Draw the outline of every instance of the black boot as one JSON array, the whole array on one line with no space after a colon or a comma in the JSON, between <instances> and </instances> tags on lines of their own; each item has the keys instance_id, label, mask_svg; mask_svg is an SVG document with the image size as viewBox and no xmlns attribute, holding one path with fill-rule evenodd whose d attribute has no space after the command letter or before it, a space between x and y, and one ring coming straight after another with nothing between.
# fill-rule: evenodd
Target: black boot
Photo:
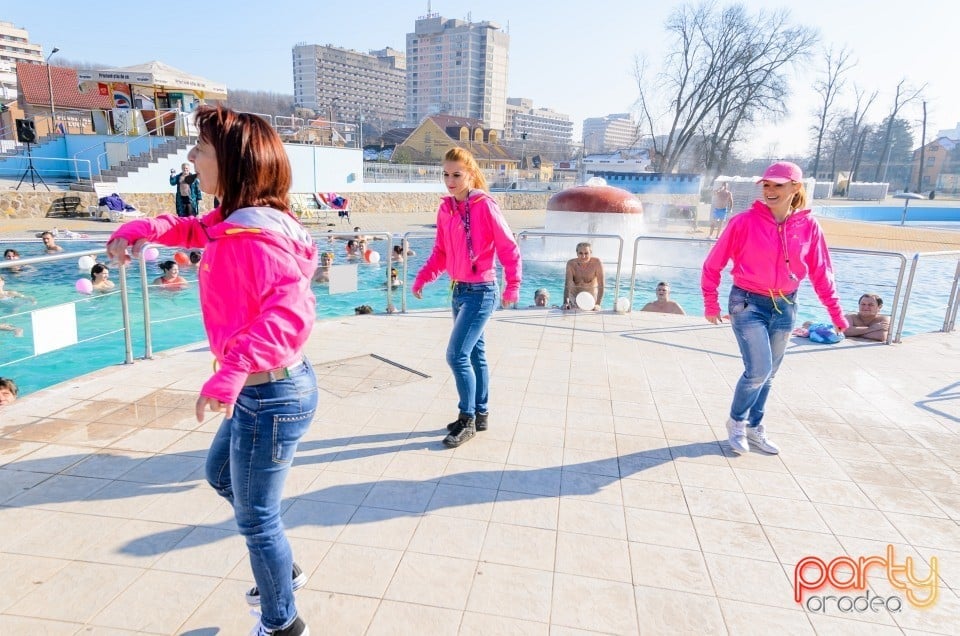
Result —
<instances>
[{"instance_id":1,"label":"black boot","mask_svg":"<svg viewBox=\"0 0 960 636\"><path fill-rule=\"evenodd\" d=\"M461 412L457 421L451 424L453 428L443 441L444 445L455 448L461 445L476 435L476 423L475 418Z\"/></svg>"},{"instance_id":2,"label":"black boot","mask_svg":"<svg viewBox=\"0 0 960 636\"><path fill-rule=\"evenodd\" d=\"M488 429L488 413L481 413L477 412L475 419L476 427L477 432L484 431ZM448 424L446 428L450 432L454 432L463 425L459 416L458 419L453 422Z\"/></svg>"}]
</instances>

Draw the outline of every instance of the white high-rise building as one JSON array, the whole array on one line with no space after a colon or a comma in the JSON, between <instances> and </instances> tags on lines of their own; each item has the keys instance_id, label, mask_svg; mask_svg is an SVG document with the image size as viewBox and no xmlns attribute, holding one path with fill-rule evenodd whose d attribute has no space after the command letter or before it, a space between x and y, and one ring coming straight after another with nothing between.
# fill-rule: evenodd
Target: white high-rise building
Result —
<instances>
[{"instance_id":1,"label":"white high-rise building","mask_svg":"<svg viewBox=\"0 0 960 636\"><path fill-rule=\"evenodd\" d=\"M548 108L534 108L532 100L527 98L508 98L506 108L506 119L503 131L503 139L507 141L524 140L531 143L534 147L541 144L546 144L552 146L568 146L572 143L573 135L573 123L569 116L552 110Z\"/></svg>"},{"instance_id":2,"label":"white high-rise building","mask_svg":"<svg viewBox=\"0 0 960 636\"><path fill-rule=\"evenodd\" d=\"M619 150L628 150L636 147L639 141L639 133L637 124L629 113L620 113L599 117L585 119L583 123L583 134L584 152L588 154L613 152Z\"/></svg>"},{"instance_id":3,"label":"white high-rise building","mask_svg":"<svg viewBox=\"0 0 960 636\"><path fill-rule=\"evenodd\" d=\"M0 99L7 100L17 97L17 87L16 66L18 62L41 64L44 62L41 46L30 42L28 32L24 29L16 27L12 22L0 21Z\"/></svg>"},{"instance_id":4,"label":"white high-rise building","mask_svg":"<svg viewBox=\"0 0 960 636\"><path fill-rule=\"evenodd\" d=\"M509 35L495 23L488 21L476 23L457 19L445 19L434 12L415 20L415 32L407 34L406 43L407 65L406 91L407 123L416 127L425 116L441 113L481 120L486 128L503 131L505 123L509 42Z\"/></svg>"},{"instance_id":5,"label":"white high-rise building","mask_svg":"<svg viewBox=\"0 0 960 636\"><path fill-rule=\"evenodd\" d=\"M381 132L404 121L405 113L405 57L402 52L387 48L367 54L332 46L298 44L293 49L294 100L297 106L313 110L321 117L340 122L357 122L362 114L365 121Z\"/></svg>"}]
</instances>

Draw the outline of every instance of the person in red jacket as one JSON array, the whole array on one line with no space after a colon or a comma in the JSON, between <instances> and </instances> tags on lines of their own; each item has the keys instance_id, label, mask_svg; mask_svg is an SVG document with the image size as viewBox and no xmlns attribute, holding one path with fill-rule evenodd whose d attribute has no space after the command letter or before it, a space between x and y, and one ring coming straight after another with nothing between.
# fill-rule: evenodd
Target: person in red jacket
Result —
<instances>
[{"instance_id":1,"label":"person in red jacket","mask_svg":"<svg viewBox=\"0 0 960 636\"><path fill-rule=\"evenodd\" d=\"M709 253L702 267L701 286L707 320L713 324L722 322L718 294L721 272L731 260L733 284L729 298L729 318L740 349L745 369L736 387L727 423L728 439L732 451L737 454L748 452L750 444L767 453L776 454L780 448L767 437L762 419L772 380L780 366L796 317L796 294L800 281L808 276L818 297L827 310L838 334L848 326L838 299L830 257L821 228L807 206L801 168L791 162L778 162L768 167L758 183L762 183L763 199L755 201L750 209L734 216Z\"/></svg>"},{"instance_id":2,"label":"person in red jacket","mask_svg":"<svg viewBox=\"0 0 960 636\"><path fill-rule=\"evenodd\" d=\"M202 422L210 411L225 414L206 457L206 481L231 504L239 531L245 538L256 585L246 593L247 603L261 606L260 621L253 632L259 636L309 636L309 629L298 613L293 592L306 584L306 575L294 562L281 517L282 490L300 440L311 424L319 397L314 370L302 353L315 321L315 299L310 282L317 265L317 249L309 233L290 210L288 194L292 183L292 169L277 132L262 117L221 107L201 106L194 112L199 141L189 154L205 192L220 198L220 205L202 217L165 215L126 222L107 242L108 256L121 263L129 262L128 245L136 257L148 242L190 248L205 248L198 270L200 304L211 352L215 358L213 373L202 386L195 407L197 421Z\"/></svg>"},{"instance_id":3,"label":"person in red jacket","mask_svg":"<svg viewBox=\"0 0 960 636\"><path fill-rule=\"evenodd\" d=\"M454 324L446 354L447 361L453 372L459 397L459 416L448 427L449 433L442 442L449 447L457 447L487 429L489 373L485 355L484 328L496 306L499 294L494 255L504 268L505 284L501 305L518 302L522 266L519 248L496 203L486 192L487 182L472 153L460 148L453 148L444 155L443 179L451 196L443 198L438 210L434 248L415 280L411 291L416 298L421 298L423 286L447 272L452 282L452 304Z\"/></svg>"}]
</instances>

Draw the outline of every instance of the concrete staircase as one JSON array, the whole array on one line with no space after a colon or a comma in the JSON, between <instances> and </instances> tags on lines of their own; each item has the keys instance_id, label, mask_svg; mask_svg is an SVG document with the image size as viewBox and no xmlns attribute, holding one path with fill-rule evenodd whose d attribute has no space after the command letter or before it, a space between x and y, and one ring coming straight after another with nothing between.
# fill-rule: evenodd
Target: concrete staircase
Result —
<instances>
[{"instance_id":1,"label":"concrete staircase","mask_svg":"<svg viewBox=\"0 0 960 636\"><path fill-rule=\"evenodd\" d=\"M20 156L27 157L27 152L26 151L27 147L26 143L18 142L14 147L0 153L0 160ZM52 135L42 135L38 137L36 143L30 144L35 151L40 148L49 141L60 138L58 134L54 134Z\"/></svg>"},{"instance_id":2,"label":"concrete staircase","mask_svg":"<svg viewBox=\"0 0 960 636\"><path fill-rule=\"evenodd\" d=\"M101 171L99 181L108 182L116 182L120 179L156 163L160 160L176 154L193 144L192 140L180 137L171 139L155 147L151 151L147 151L123 161L109 169ZM93 183L86 178L70 184L70 189L74 191L94 192Z\"/></svg>"}]
</instances>

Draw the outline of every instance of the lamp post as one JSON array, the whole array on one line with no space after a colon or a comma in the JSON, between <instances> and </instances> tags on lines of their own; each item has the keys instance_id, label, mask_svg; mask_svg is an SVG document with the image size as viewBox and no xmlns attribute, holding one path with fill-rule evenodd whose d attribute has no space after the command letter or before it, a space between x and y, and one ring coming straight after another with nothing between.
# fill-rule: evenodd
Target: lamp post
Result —
<instances>
[{"instance_id":1,"label":"lamp post","mask_svg":"<svg viewBox=\"0 0 960 636\"><path fill-rule=\"evenodd\" d=\"M50 63L50 58L59 51L58 47L54 47L46 58L46 62L48 79L48 85L50 98L51 118L51 123L52 129L56 129L55 114L55 109L54 92L52 84L52 77ZM54 132L51 129L51 134Z\"/></svg>"}]
</instances>

